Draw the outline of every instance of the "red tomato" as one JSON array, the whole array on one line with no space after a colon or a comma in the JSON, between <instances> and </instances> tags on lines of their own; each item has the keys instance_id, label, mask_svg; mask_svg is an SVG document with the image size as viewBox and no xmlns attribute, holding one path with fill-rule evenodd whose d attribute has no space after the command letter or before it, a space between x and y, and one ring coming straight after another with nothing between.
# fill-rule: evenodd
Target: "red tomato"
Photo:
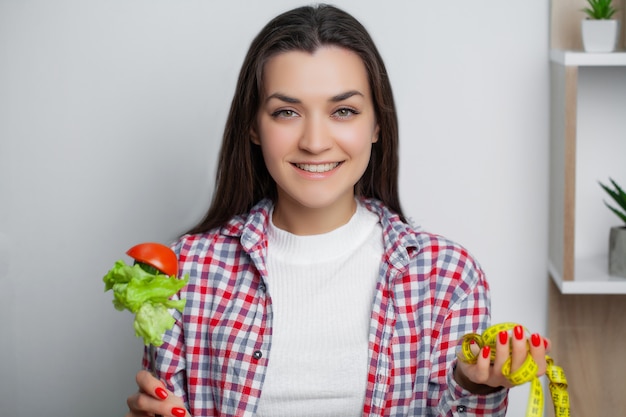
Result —
<instances>
[{"instance_id":1,"label":"red tomato","mask_svg":"<svg viewBox=\"0 0 626 417\"><path fill-rule=\"evenodd\" d=\"M168 247L159 243L148 242L150 243L142 243L134 246L126 252L129 256L139 262L152 266L166 275L171 276L177 276L178 272L178 260L174 252Z\"/></svg>"}]
</instances>

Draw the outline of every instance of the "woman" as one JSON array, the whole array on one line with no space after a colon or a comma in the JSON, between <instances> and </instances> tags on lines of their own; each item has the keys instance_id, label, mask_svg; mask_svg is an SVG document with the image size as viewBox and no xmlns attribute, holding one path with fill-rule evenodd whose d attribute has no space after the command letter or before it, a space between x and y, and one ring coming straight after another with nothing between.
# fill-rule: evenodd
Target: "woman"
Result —
<instances>
[{"instance_id":1,"label":"woman","mask_svg":"<svg viewBox=\"0 0 626 417\"><path fill-rule=\"evenodd\" d=\"M365 28L350 15L334 7L323 5L295 9L272 19L253 41L242 67L223 138L214 197L205 219L174 244L182 274L189 274L191 280L178 296L187 300L184 313L175 315L177 322L156 354L161 381L142 370L137 376L139 391L128 399L129 416L160 414L170 416L392 416L505 415L509 383L499 370L511 351L513 371L527 358L527 343L537 363L544 363L546 341L535 333L528 340L521 327L499 334L494 366L490 366L490 347L483 348L475 365L456 360L457 342L464 334L483 331L489 325L489 288L481 268L464 248L442 237L418 230L406 222L398 198L398 132L395 107L385 65Z\"/></svg>"}]
</instances>

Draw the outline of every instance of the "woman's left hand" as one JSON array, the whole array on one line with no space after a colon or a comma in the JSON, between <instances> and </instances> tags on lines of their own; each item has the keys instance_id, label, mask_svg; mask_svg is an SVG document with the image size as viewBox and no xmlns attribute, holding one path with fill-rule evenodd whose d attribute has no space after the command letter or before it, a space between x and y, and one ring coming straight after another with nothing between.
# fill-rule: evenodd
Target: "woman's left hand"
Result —
<instances>
[{"instance_id":1,"label":"woman's left hand","mask_svg":"<svg viewBox=\"0 0 626 417\"><path fill-rule=\"evenodd\" d=\"M549 350L550 342L537 333L527 336L524 327L520 325L516 325L511 333L503 329L497 336L495 360L491 364L491 349L488 345L479 350L478 346L474 344L477 361L474 365L466 362L460 357L455 370L455 379L463 387L474 393L481 394L493 391L500 387L510 388L514 385L503 375L502 368L507 359L511 356L511 374L519 369L529 353L538 366L537 377L544 375L546 371L546 355Z\"/></svg>"}]
</instances>

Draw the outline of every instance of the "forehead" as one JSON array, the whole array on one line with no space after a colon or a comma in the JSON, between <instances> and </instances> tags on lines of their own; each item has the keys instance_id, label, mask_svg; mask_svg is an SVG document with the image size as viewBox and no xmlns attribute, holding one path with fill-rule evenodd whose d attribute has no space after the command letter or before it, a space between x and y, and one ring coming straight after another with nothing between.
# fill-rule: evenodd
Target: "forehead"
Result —
<instances>
[{"instance_id":1,"label":"forehead","mask_svg":"<svg viewBox=\"0 0 626 417\"><path fill-rule=\"evenodd\" d=\"M369 96L369 80L366 68L361 58L354 52L344 48L333 46L325 46L319 48L312 53L297 50L279 53L268 60L264 66L263 77L263 91L266 96L279 92L296 97L301 96L335 95L339 92L354 90L360 91L364 95Z\"/></svg>"}]
</instances>

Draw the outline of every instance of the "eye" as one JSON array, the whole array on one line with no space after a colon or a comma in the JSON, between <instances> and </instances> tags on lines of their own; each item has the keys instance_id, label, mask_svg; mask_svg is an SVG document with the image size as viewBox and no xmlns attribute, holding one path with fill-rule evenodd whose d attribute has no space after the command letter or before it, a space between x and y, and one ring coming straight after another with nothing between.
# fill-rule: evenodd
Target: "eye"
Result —
<instances>
[{"instance_id":1,"label":"eye","mask_svg":"<svg viewBox=\"0 0 626 417\"><path fill-rule=\"evenodd\" d=\"M272 117L277 118L285 118L285 119L297 117L298 115L294 110L286 109L282 109L276 111L272 113Z\"/></svg>"},{"instance_id":2,"label":"eye","mask_svg":"<svg viewBox=\"0 0 626 417\"><path fill-rule=\"evenodd\" d=\"M337 110L333 113L333 116L340 119L346 119L358 114L360 113L356 110L351 108L345 107L344 107Z\"/></svg>"}]
</instances>

